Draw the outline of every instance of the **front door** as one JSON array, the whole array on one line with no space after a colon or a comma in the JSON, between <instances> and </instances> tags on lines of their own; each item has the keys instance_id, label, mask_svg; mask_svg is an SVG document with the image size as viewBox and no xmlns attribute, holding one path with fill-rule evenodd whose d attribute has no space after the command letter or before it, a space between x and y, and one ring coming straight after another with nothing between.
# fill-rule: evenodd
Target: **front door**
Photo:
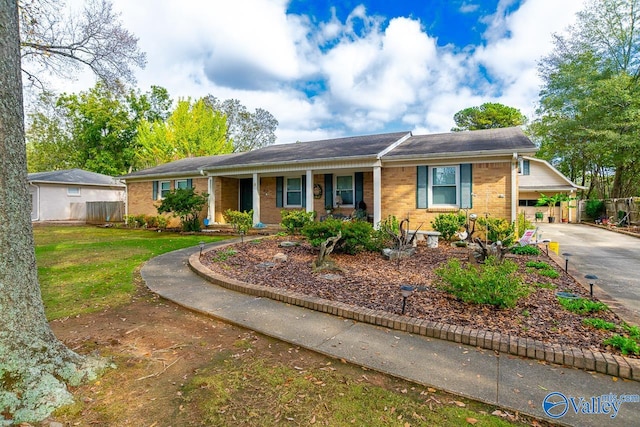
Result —
<instances>
[{"instance_id":1,"label":"front door","mask_svg":"<svg viewBox=\"0 0 640 427\"><path fill-rule=\"evenodd\" d=\"M253 181L251 177L247 179L239 179L239 210L242 212L247 212L253 209Z\"/></svg>"}]
</instances>

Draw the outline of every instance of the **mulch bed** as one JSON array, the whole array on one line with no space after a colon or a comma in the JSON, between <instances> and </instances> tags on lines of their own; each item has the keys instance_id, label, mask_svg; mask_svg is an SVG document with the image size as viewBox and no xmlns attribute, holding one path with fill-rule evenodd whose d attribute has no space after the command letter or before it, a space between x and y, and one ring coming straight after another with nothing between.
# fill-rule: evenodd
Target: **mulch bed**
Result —
<instances>
[{"instance_id":1,"label":"mulch bed","mask_svg":"<svg viewBox=\"0 0 640 427\"><path fill-rule=\"evenodd\" d=\"M584 317L566 310L557 302L556 291L570 292L589 299L589 292L554 264L546 255L534 256L508 256L520 266L520 271L526 283L531 284L534 291L520 300L514 308L499 309L492 306L468 304L437 288L435 269L454 256L467 263L471 251L466 248L455 248L441 243L437 249L419 245L414 256L400 260L386 260L380 253L363 253L356 255L334 253L330 256L340 270L313 272L311 264L319 252L302 239L275 237L234 245L235 254L229 257L228 248L213 250L203 256L202 263L216 273L249 283L289 290L351 305L400 314L403 300L399 290L401 285L411 285L419 289L407 299L405 315L437 322L465 326L553 343L619 354L618 350L603 345L602 342L614 333L583 326L582 320L586 317L595 317L618 324L622 322L610 309ZM525 263L531 260L545 261L561 274L557 279L550 279L526 268ZM282 240L296 241L300 245L292 247L279 247ZM287 254L287 262L272 262L277 253ZM536 283L551 283L556 287L552 289L535 286Z\"/></svg>"}]
</instances>

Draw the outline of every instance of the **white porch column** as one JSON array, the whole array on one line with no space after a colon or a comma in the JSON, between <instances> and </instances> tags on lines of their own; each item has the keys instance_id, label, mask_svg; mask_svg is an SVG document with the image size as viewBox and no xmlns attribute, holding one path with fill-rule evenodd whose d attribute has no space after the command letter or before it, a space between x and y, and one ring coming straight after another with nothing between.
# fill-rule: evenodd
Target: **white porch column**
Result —
<instances>
[{"instance_id":1,"label":"white porch column","mask_svg":"<svg viewBox=\"0 0 640 427\"><path fill-rule=\"evenodd\" d=\"M254 225L261 222L260 217L260 185L259 176L256 172L253 175L253 221Z\"/></svg>"},{"instance_id":2,"label":"white porch column","mask_svg":"<svg viewBox=\"0 0 640 427\"><path fill-rule=\"evenodd\" d=\"M306 201L305 199L306 207L306 212L313 212L314 210L313 182L313 170L306 170Z\"/></svg>"},{"instance_id":3,"label":"white porch column","mask_svg":"<svg viewBox=\"0 0 640 427\"><path fill-rule=\"evenodd\" d=\"M373 166L373 226L377 229L382 219L381 192L382 192L381 177L381 169L380 165Z\"/></svg>"},{"instance_id":4,"label":"white porch column","mask_svg":"<svg viewBox=\"0 0 640 427\"><path fill-rule=\"evenodd\" d=\"M209 194L208 201L208 208L207 219L209 220L209 224L215 223L215 186L214 177L209 176L208 181L208 188L207 193Z\"/></svg>"},{"instance_id":5,"label":"white porch column","mask_svg":"<svg viewBox=\"0 0 640 427\"><path fill-rule=\"evenodd\" d=\"M514 153L513 156L511 174L511 223L515 222L517 218L518 194L518 186L517 182L518 178L518 171L519 161L517 153Z\"/></svg>"}]
</instances>

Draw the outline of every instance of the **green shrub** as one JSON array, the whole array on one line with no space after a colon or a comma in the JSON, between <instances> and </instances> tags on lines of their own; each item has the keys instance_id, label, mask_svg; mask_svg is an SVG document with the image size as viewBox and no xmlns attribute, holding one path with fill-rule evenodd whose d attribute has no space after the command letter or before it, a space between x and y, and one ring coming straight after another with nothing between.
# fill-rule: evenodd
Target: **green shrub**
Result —
<instances>
[{"instance_id":1,"label":"green shrub","mask_svg":"<svg viewBox=\"0 0 640 427\"><path fill-rule=\"evenodd\" d=\"M246 212L241 212L236 210L232 210L228 209L223 214L225 221L233 226L235 231L239 233L246 233L253 225L253 210Z\"/></svg>"},{"instance_id":2,"label":"green shrub","mask_svg":"<svg viewBox=\"0 0 640 427\"><path fill-rule=\"evenodd\" d=\"M616 329L616 325L614 323L608 322L602 319L596 318L586 318L582 320L582 324L598 329L607 330L611 331Z\"/></svg>"},{"instance_id":3,"label":"green shrub","mask_svg":"<svg viewBox=\"0 0 640 427\"><path fill-rule=\"evenodd\" d=\"M551 269L551 267L548 263L541 261L529 261L525 264L527 268L528 267L531 267L537 269Z\"/></svg>"},{"instance_id":4,"label":"green shrub","mask_svg":"<svg viewBox=\"0 0 640 427\"><path fill-rule=\"evenodd\" d=\"M614 335L614 336L602 342L606 345L611 345L612 347L620 349L620 350L623 355L627 355L631 353L636 355L640 354L640 347L638 343L635 339L629 337L625 337L620 335Z\"/></svg>"},{"instance_id":5,"label":"green shrub","mask_svg":"<svg viewBox=\"0 0 640 427\"><path fill-rule=\"evenodd\" d=\"M640 340L640 328L637 326L631 326L623 322L622 327L630 336L631 337L637 339L635 340Z\"/></svg>"},{"instance_id":6,"label":"green shrub","mask_svg":"<svg viewBox=\"0 0 640 427\"><path fill-rule=\"evenodd\" d=\"M530 290L524 283L523 279L517 274L518 266L513 261L507 260L500 261L495 257L488 257L484 264L476 266L472 265L462 268L460 260L451 258L446 265L435 270L438 277L437 283L438 287L450 293L465 302L480 304L489 304L500 308L511 307L515 306L519 298L526 296Z\"/></svg>"},{"instance_id":7,"label":"green shrub","mask_svg":"<svg viewBox=\"0 0 640 427\"><path fill-rule=\"evenodd\" d=\"M374 237L374 230L372 225L368 222L355 220L357 221L348 221L342 222L342 238L339 247L343 252L350 254L354 254L365 251L373 251L381 249L378 245L376 240Z\"/></svg>"},{"instance_id":8,"label":"green shrub","mask_svg":"<svg viewBox=\"0 0 640 427\"><path fill-rule=\"evenodd\" d=\"M287 230L289 234L294 234L300 231L305 225L313 221L315 217L315 212L307 212L303 210L287 210L283 209L281 212L281 221L280 225Z\"/></svg>"},{"instance_id":9,"label":"green shrub","mask_svg":"<svg viewBox=\"0 0 640 427\"><path fill-rule=\"evenodd\" d=\"M528 245L524 245L526 246L516 246L511 249L511 253L518 255L534 255L536 256L541 254L541 250L536 246Z\"/></svg>"},{"instance_id":10,"label":"green shrub","mask_svg":"<svg viewBox=\"0 0 640 427\"><path fill-rule=\"evenodd\" d=\"M317 247L328 238L337 236L341 230L343 221L333 218L328 218L324 221L318 222L311 222L305 225L301 230L301 234L307 238L307 239L313 247Z\"/></svg>"},{"instance_id":11,"label":"green shrub","mask_svg":"<svg viewBox=\"0 0 640 427\"><path fill-rule=\"evenodd\" d=\"M499 218L488 217L486 218L478 218L477 223L480 227L480 231L484 231L487 239L492 242L502 242L503 246L511 246L515 241L514 237L515 233L515 223L511 223L505 219Z\"/></svg>"},{"instance_id":12,"label":"green shrub","mask_svg":"<svg viewBox=\"0 0 640 427\"><path fill-rule=\"evenodd\" d=\"M163 229L167 227L168 222L166 217L160 215L156 216L147 215L149 216L145 216L145 223L147 227L152 228L158 228Z\"/></svg>"},{"instance_id":13,"label":"green shrub","mask_svg":"<svg viewBox=\"0 0 640 427\"><path fill-rule=\"evenodd\" d=\"M558 273L555 269L549 268L547 269L541 269L537 271L539 275L553 279L560 277L560 273Z\"/></svg>"},{"instance_id":14,"label":"green shrub","mask_svg":"<svg viewBox=\"0 0 640 427\"><path fill-rule=\"evenodd\" d=\"M440 232L443 239L449 241L451 240L454 235L458 232L465 223L466 219L465 215L462 213L447 213L438 215L430 222L434 230Z\"/></svg>"},{"instance_id":15,"label":"green shrub","mask_svg":"<svg viewBox=\"0 0 640 427\"><path fill-rule=\"evenodd\" d=\"M605 206L603 201L590 199L586 201L585 212L588 217L592 219L598 219L605 211Z\"/></svg>"},{"instance_id":16,"label":"green shrub","mask_svg":"<svg viewBox=\"0 0 640 427\"><path fill-rule=\"evenodd\" d=\"M526 220L526 216L524 212L520 212L517 216L517 236L523 236L526 230L529 230L535 228L532 222L527 219Z\"/></svg>"},{"instance_id":17,"label":"green shrub","mask_svg":"<svg viewBox=\"0 0 640 427\"><path fill-rule=\"evenodd\" d=\"M336 251L341 251L350 254L355 254L367 250L379 250L379 245L378 240L374 238L375 233L371 224L363 221L343 221L333 218L329 218L321 222L311 222L305 225L301 230L301 234L307 238L313 247L317 247L328 238L337 236L340 231L343 236L336 246Z\"/></svg>"},{"instance_id":18,"label":"green shrub","mask_svg":"<svg viewBox=\"0 0 640 427\"><path fill-rule=\"evenodd\" d=\"M606 304L598 301L593 301L588 299L582 298L577 298L577 299L558 297L558 298L559 303L566 309L572 312L583 315L599 311L605 310L608 308Z\"/></svg>"},{"instance_id":19,"label":"green shrub","mask_svg":"<svg viewBox=\"0 0 640 427\"><path fill-rule=\"evenodd\" d=\"M222 262L233 256L238 252L233 249L230 248L218 251L212 259L215 262Z\"/></svg>"},{"instance_id":20,"label":"green shrub","mask_svg":"<svg viewBox=\"0 0 640 427\"><path fill-rule=\"evenodd\" d=\"M173 190L166 194L160 205L157 209L159 214L166 213L170 213L174 216L180 218L183 231L201 231L201 226L199 218L200 213L208 201L208 193L197 194L193 188L182 188Z\"/></svg>"},{"instance_id":21,"label":"green shrub","mask_svg":"<svg viewBox=\"0 0 640 427\"><path fill-rule=\"evenodd\" d=\"M125 225L132 228L145 227L146 225L146 217L143 213L139 215L129 215L125 216L124 221L125 219Z\"/></svg>"}]
</instances>

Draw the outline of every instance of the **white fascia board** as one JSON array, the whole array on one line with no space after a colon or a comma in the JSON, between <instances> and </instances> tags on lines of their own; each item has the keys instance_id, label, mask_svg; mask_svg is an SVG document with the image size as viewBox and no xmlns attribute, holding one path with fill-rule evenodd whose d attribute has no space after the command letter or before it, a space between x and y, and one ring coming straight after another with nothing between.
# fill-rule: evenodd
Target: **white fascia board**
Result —
<instances>
[{"instance_id":1,"label":"white fascia board","mask_svg":"<svg viewBox=\"0 0 640 427\"><path fill-rule=\"evenodd\" d=\"M548 162L546 160L528 156L523 156L523 159L536 162L541 163L547 166L554 173L569 185L573 188L578 189L585 190L589 187L579 185L574 183L552 165Z\"/></svg>"}]
</instances>

